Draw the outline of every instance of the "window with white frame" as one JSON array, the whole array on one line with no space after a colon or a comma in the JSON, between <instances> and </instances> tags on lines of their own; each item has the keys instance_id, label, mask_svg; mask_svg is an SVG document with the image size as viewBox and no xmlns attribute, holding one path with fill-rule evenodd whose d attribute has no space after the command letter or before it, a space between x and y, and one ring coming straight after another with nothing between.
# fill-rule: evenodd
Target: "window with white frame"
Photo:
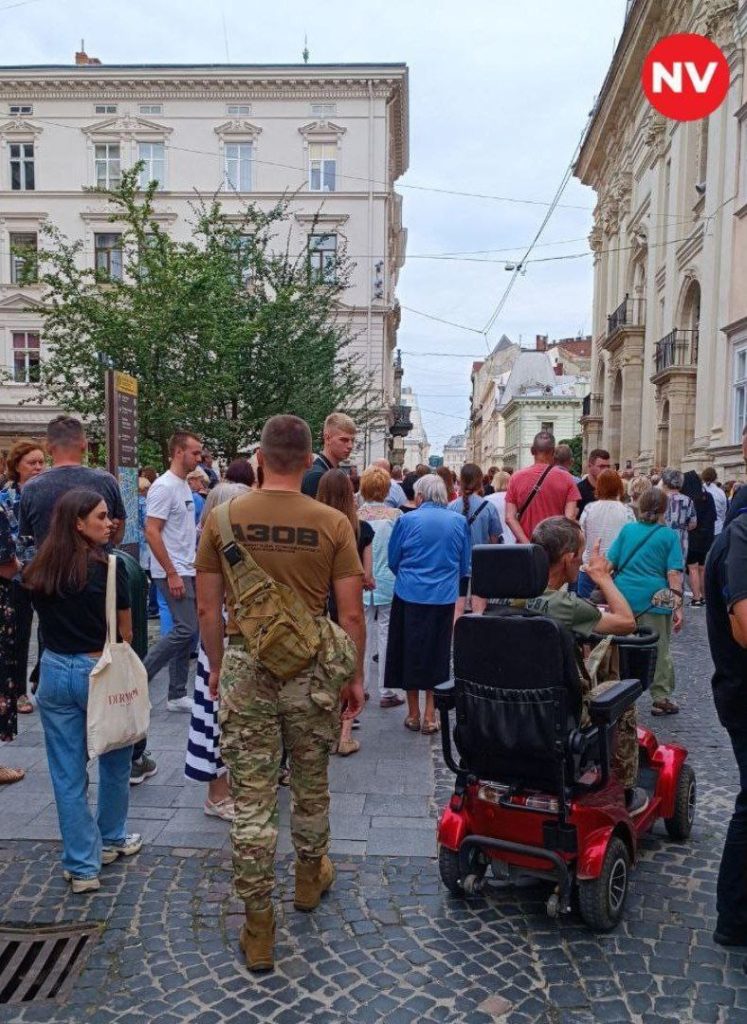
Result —
<instances>
[{"instance_id":1,"label":"window with white frame","mask_svg":"<svg viewBox=\"0 0 747 1024\"><path fill-rule=\"evenodd\" d=\"M9 114L13 116L29 116L33 115L33 105L29 104L9 104Z\"/></svg>"},{"instance_id":2,"label":"window with white frame","mask_svg":"<svg viewBox=\"0 0 747 1024\"><path fill-rule=\"evenodd\" d=\"M226 111L227 115L231 117L237 117L250 116L251 112L251 104L227 104Z\"/></svg>"},{"instance_id":3,"label":"window with white frame","mask_svg":"<svg viewBox=\"0 0 747 1024\"><path fill-rule=\"evenodd\" d=\"M541 431L546 432L552 434L554 433L554 421L541 421Z\"/></svg>"},{"instance_id":4,"label":"window with white frame","mask_svg":"<svg viewBox=\"0 0 747 1024\"><path fill-rule=\"evenodd\" d=\"M337 235L333 233L315 233L309 235L308 243L309 267L311 280L326 283L333 283L336 279L337 247Z\"/></svg>"},{"instance_id":5,"label":"window with white frame","mask_svg":"<svg viewBox=\"0 0 747 1024\"><path fill-rule=\"evenodd\" d=\"M164 188L165 172L165 146L163 142L138 142L138 161L142 161L144 165L140 172L139 186L143 190L147 188L151 181L157 181L159 190Z\"/></svg>"},{"instance_id":6,"label":"window with white frame","mask_svg":"<svg viewBox=\"0 0 747 1024\"><path fill-rule=\"evenodd\" d=\"M311 142L309 146L309 191L317 191L330 192L335 191L336 183L337 147L336 143L325 143Z\"/></svg>"},{"instance_id":7,"label":"window with white frame","mask_svg":"<svg viewBox=\"0 0 747 1024\"><path fill-rule=\"evenodd\" d=\"M734 413L733 438L735 443L740 443L742 436L742 432L747 423L747 344L735 349L734 376L733 388L734 394Z\"/></svg>"},{"instance_id":8,"label":"window with white frame","mask_svg":"<svg viewBox=\"0 0 747 1024\"><path fill-rule=\"evenodd\" d=\"M252 142L225 142L224 147L224 185L226 189L231 191L246 192L251 191L252 149Z\"/></svg>"},{"instance_id":9,"label":"window with white frame","mask_svg":"<svg viewBox=\"0 0 747 1024\"><path fill-rule=\"evenodd\" d=\"M32 383L39 381L40 351L40 336L38 332L30 331L12 331L13 360L13 378L16 383Z\"/></svg>"},{"instance_id":10,"label":"window with white frame","mask_svg":"<svg viewBox=\"0 0 747 1024\"><path fill-rule=\"evenodd\" d=\"M10 248L10 278L12 284L29 284L37 281L37 232L13 232L9 234Z\"/></svg>"},{"instance_id":11,"label":"window with white frame","mask_svg":"<svg viewBox=\"0 0 747 1024\"><path fill-rule=\"evenodd\" d=\"M102 280L122 280L123 274L123 263L122 236L118 233L96 233L94 237L95 267L97 274Z\"/></svg>"},{"instance_id":12,"label":"window with white frame","mask_svg":"<svg viewBox=\"0 0 747 1024\"><path fill-rule=\"evenodd\" d=\"M141 104L139 107L139 113L142 115L161 115L163 112L163 108L162 104Z\"/></svg>"},{"instance_id":13,"label":"window with white frame","mask_svg":"<svg viewBox=\"0 0 747 1024\"><path fill-rule=\"evenodd\" d=\"M95 114L116 114L118 109L117 104L100 103L95 105Z\"/></svg>"},{"instance_id":14,"label":"window with white frame","mask_svg":"<svg viewBox=\"0 0 747 1024\"><path fill-rule=\"evenodd\" d=\"M100 188L113 189L119 187L121 180L121 149L119 143L111 142L95 143L94 150L94 157L95 185Z\"/></svg>"},{"instance_id":15,"label":"window with white frame","mask_svg":"<svg viewBox=\"0 0 747 1024\"><path fill-rule=\"evenodd\" d=\"M311 111L313 117L326 118L337 115L337 107L335 103L316 102L311 104Z\"/></svg>"},{"instance_id":16,"label":"window with white frame","mask_svg":"<svg viewBox=\"0 0 747 1024\"><path fill-rule=\"evenodd\" d=\"M33 142L22 142L9 144L11 189L15 191L29 191L35 189L35 179L34 146Z\"/></svg>"}]
</instances>

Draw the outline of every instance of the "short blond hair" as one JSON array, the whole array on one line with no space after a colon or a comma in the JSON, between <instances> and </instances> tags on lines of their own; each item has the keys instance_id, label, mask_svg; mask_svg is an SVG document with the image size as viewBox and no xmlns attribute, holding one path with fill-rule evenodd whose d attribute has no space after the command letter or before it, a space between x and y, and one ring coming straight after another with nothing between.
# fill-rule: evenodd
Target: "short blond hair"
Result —
<instances>
[{"instance_id":1,"label":"short blond hair","mask_svg":"<svg viewBox=\"0 0 747 1024\"><path fill-rule=\"evenodd\" d=\"M208 485L210 481L208 476L202 468L198 466L188 474L186 478L187 480L194 479L198 480L202 483Z\"/></svg>"},{"instance_id":2,"label":"short blond hair","mask_svg":"<svg viewBox=\"0 0 747 1024\"><path fill-rule=\"evenodd\" d=\"M356 425L352 418L343 412L335 411L327 416L324 423L324 431L325 435L329 431L336 431L342 433L355 435L357 431Z\"/></svg>"},{"instance_id":3,"label":"short blond hair","mask_svg":"<svg viewBox=\"0 0 747 1024\"><path fill-rule=\"evenodd\" d=\"M500 470L493 476L492 485L496 494L507 490L511 478L509 473L505 472L504 470Z\"/></svg>"},{"instance_id":4,"label":"short blond hair","mask_svg":"<svg viewBox=\"0 0 747 1024\"><path fill-rule=\"evenodd\" d=\"M387 497L389 492L391 481L390 474L381 466L371 465L363 473L360 480L360 492L365 501L383 502Z\"/></svg>"}]
</instances>

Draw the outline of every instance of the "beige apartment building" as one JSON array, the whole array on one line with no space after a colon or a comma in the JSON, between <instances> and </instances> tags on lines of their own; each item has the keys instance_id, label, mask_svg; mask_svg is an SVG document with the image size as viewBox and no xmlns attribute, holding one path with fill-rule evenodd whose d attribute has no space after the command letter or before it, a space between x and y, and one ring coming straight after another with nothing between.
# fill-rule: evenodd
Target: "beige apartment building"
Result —
<instances>
[{"instance_id":1,"label":"beige apartment building","mask_svg":"<svg viewBox=\"0 0 747 1024\"><path fill-rule=\"evenodd\" d=\"M713 463L724 478L744 471L738 442L747 417L747 303L744 286L747 263L747 101L744 83L744 54L747 31L747 3L736 0L632 0L612 64L599 94L575 170L576 176L598 193L590 242L594 255L592 383L582 419L585 451L600 445L609 449L615 462L641 467L672 465L698 469ZM711 37L722 49L730 66L730 90L724 102L708 119L677 123L659 116L648 103L639 84L644 56L661 37L678 32L697 32Z\"/></svg>"},{"instance_id":2,"label":"beige apartment building","mask_svg":"<svg viewBox=\"0 0 747 1024\"><path fill-rule=\"evenodd\" d=\"M427 464L431 448L424 425L417 395L410 386L403 386L402 391L402 403L410 408L409 414L413 429L404 437L404 464L406 468L413 469L419 464Z\"/></svg>"},{"instance_id":3,"label":"beige apartment building","mask_svg":"<svg viewBox=\"0 0 747 1024\"><path fill-rule=\"evenodd\" d=\"M463 466L467 461L467 435L465 433L452 435L444 445L443 450L443 465L447 468L458 474Z\"/></svg>"},{"instance_id":4,"label":"beige apartment building","mask_svg":"<svg viewBox=\"0 0 747 1024\"><path fill-rule=\"evenodd\" d=\"M105 267L113 275L123 272L118 224L109 222L106 200L85 190L90 185L116 186L123 168L144 160L143 181L159 180L155 214L177 240L189 238L195 192L210 196L217 192L229 215L251 201L267 209L288 192L293 194L292 248L324 266L325 254L345 246L355 266L342 313L352 320L361 366L374 377L370 402L388 406L393 397L393 359L399 315L395 291L407 247L400 198L393 186L408 167L408 70L404 64L248 66L230 65L105 66L80 53L74 66L0 68L0 364L7 372L0 381L0 446L19 434L39 435L53 410L44 406L20 404L34 395L34 378L45 351L38 310L43 298L39 286L19 284L21 261L11 252L18 247L37 248L43 224L55 224L68 238L82 242L81 258L89 267ZM386 454L382 432L364 437L361 455L365 460Z\"/></svg>"}]
</instances>

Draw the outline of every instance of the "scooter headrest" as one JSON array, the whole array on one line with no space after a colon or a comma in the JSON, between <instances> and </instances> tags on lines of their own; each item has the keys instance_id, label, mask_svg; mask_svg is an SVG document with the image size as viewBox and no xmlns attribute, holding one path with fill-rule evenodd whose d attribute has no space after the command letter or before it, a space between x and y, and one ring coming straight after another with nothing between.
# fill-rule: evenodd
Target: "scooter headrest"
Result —
<instances>
[{"instance_id":1,"label":"scooter headrest","mask_svg":"<svg viewBox=\"0 0 747 1024\"><path fill-rule=\"evenodd\" d=\"M513 598L529 598L541 595L547 587L549 568L547 556L543 548L535 544L509 545L475 545L472 554L472 593L488 599Z\"/></svg>"}]
</instances>

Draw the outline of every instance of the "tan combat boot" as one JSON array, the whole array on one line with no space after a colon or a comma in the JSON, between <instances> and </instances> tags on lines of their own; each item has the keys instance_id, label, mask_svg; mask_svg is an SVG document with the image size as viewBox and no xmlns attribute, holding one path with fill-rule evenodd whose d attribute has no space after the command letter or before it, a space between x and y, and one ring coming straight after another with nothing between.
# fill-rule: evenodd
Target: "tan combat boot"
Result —
<instances>
[{"instance_id":1,"label":"tan combat boot","mask_svg":"<svg viewBox=\"0 0 747 1024\"><path fill-rule=\"evenodd\" d=\"M241 948L245 956L247 966L250 971L257 972L274 970L274 962L275 919L273 907L260 910L246 909L246 922L241 930L239 940Z\"/></svg>"},{"instance_id":2,"label":"tan combat boot","mask_svg":"<svg viewBox=\"0 0 747 1024\"><path fill-rule=\"evenodd\" d=\"M296 859L295 872L295 890L294 905L297 910L304 911L311 911L319 905L322 896L332 885L336 876L335 868L328 856L324 855L320 858L311 860Z\"/></svg>"}]
</instances>

